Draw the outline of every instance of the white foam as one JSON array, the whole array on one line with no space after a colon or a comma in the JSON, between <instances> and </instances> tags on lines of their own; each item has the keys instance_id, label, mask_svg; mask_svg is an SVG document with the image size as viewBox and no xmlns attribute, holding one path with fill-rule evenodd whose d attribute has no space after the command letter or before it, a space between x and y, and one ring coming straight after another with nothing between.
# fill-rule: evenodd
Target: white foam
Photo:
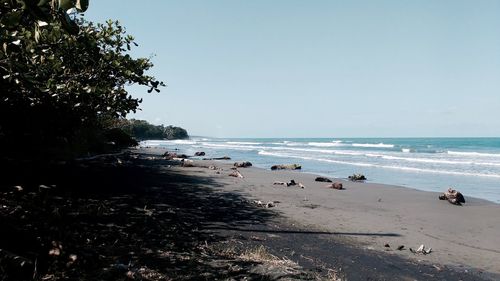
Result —
<instances>
[{"instance_id":1,"label":"white foam","mask_svg":"<svg viewBox=\"0 0 500 281\"><path fill-rule=\"evenodd\" d=\"M308 144L309 146L324 147L331 147L346 146L340 141L336 141L332 142L309 142Z\"/></svg>"},{"instance_id":2,"label":"white foam","mask_svg":"<svg viewBox=\"0 0 500 281\"><path fill-rule=\"evenodd\" d=\"M244 145L259 145L263 143L255 142L225 142L228 144Z\"/></svg>"},{"instance_id":3,"label":"white foam","mask_svg":"<svg viewBox=\"0 0 500 281\"><path fill-rule=\"evenodd\" d=\"M464 161L456 161L440 159L421 158L401 157L384 155L380 155L381 158L391 160L401 160L410 162L431 163L441 164L462 165L470 165L491 166L500 166L500 163L486 162Z\"/></svg>"},{"instance_id":4,"label":"white foam","mask_svg":"<svg viewBox=\"0 0 500 281\"><path fill-rule=\"evenodd\" d=\"M160 146L179 145L193 145L197 143L196 141L192 140L146 140L140 142L140 146Z\"/></svg>"},{"instance_id":5,"label":"white foam","mask_svg":"<svg viewBox=\"0 0 500 281\"><path fill-rule=\"evenodd\" d=\"M392 148L395 146L392 144L383 144L385 143L371 144L367 143L361 144L357 143L353 143L352 146L354 147L358 147L375 148Z\"/></svg>"},{"instance_id":6,"label":"white foam","mask_svg":"<svg viewBox=\"0 0 500 281\"><path fill-rule=\"evenodd\" d=\"M331 150L325 149L305 148L284 147L260 147L264 149L281 150L287 151L308 152L312 152L323 153L341 155L360 156L364 155L364 153L351 151L349 150Z\"/></svg>"},{"instance_id":7,"label":"white foam","mask_svg":"<svg viewBox=\"0 0 500 281\"><path fill-rule=\"evenodd\" d=\"M162 145L165 141L152 140L147 140L145 141L141 141L139 144L140 147L154 146L158 146Z\"/></svg>"},{"instance_id":8,"label":"white foam","mask_svg":"<svg viewBox=\"0 0 500 281\"><path fill-rule=\"evenodd\" d=\"M401 151L405 153L409 153L412 152L411 149L406 148L402 148L402 150Z\"/></svg>"},{"instance_id":9,"label":"white foam","mask_svg":"<svg viewBox=\"0 0 500 281\"><path fill-rule=\"evenodd\" d=\"M451 151L447 151L447 154L454 155L465 156L482 157L500 157L500 154L488 153L470 152L463 152Z\"/></svg>"},{"instance_id":10,"label":"white foam","mask_svg":"<svg viewBox=\"0 0 500 281\"><path fill-rule=\"evenodd\" d=\"M170 140L172 141L167 141L167 143L179 144L188 145L192 145L197 143L196 141L192 140Z\"/></svg>"},{"instance_id":11,"label":"white foam","mask_svg":"<svg viewBox=\"0 0 500 281\"><path fill-rule=\"evenodd\" d=\"M209 147L227 149L244 150L251 151L249 150L262 149L266 147L258 146L247 145L229 144L225 144L209 143L203 142L199 144L203 147Z\"/></svg>"},{"instance_id":12,"label":"white foam","mask_svg":"<svg viewBox=\"0 0 500 281\"><path fill-rule=\"evenodd\" d=\"M495 174L473 173L465 172L449 171L434 169L426 169L410 167L398 166L380 165L368 163L358 162L353 162L336 160L320 158L307 157L303 156L291 155L279 153L275 153L266 151L259 151L259 155L265 155L279 157L294 158L308 160L318 161L332 163L344 164L349 165L365 167L372 167L390 169L409 171L413 172L422 173L446 174L451 175L468 176L483 177L496 178L500 178L500 174Z\"/></svg>"},{"instance_id":13,"label":"white foam","mask_svg":"<svg viewBox=\"0 0 500 281\"><path fill-rule=\"evenodd\" d=\"M306 143L294 142L284 141L284 144L288 146L304 146L308 145Z\"/></svg>"}]
</instances>

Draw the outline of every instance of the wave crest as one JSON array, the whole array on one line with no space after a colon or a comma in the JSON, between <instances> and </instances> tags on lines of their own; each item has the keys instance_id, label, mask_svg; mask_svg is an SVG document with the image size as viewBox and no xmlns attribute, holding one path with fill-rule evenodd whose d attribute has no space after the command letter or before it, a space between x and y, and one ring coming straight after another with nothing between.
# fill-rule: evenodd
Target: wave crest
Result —
<instances>
[{"instance_id":1,"label":"wave crest","mask_svg":"<svg viewBox=\"0 0 500 281\"><path fill-rule=\"evenodd\" d=\"M362 144L358 143L353 143L352 146L354 147L358 147L375 148L394 148L394 145L392 144L386 144L382 143L374 144L366 143Z\"/></svg>"}]
</instances>

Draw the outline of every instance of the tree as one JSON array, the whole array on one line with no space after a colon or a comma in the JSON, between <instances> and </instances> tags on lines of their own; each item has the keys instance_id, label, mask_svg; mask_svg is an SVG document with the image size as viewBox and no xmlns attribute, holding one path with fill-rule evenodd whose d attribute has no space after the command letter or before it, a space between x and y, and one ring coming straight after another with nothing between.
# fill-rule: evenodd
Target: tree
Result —
<instances>
[{"instance_id":1,"label":"tree","mask_svg":"<svg viewBox=\"0 0 500 281\"><path fill-rule=\"evenodd\" d=\"M149 88L147 92L158 91L165 84L144 73L153 66L149 58L132 58L129 53L133 46L137 46L132 36L128 35L118 21L109 21L104 24L96 24L86 21L74 13L70 18L67 13L70 6L81 12L86 9L86 1L12 0L0 0L0 86L2 90L0 94L0 147L12 147L20 144L26 147L43 147L56 145L71 148L78 146L88 147L89 140L101 131L109 121L136 111L141 100L131 97L125 87L132 84L144 85Z\"/></svg>"},{"instance_id":2,"label":"tree","mask_svg":"<svg viewBox=\"0 0 500 281\"><path fill-rule=\"evenodd\" d=\"M165 136L163 137L169 140L176 139L185 139L189 138L189 137L186 130L182 128L173 126L169 126L165 127L163 135Z\"/></svg>"},{"instance_id":3,"label":"tree","mask_svg":"<svg viewBox=\"0 0 500 281\"><path fill-rule=\"evenodd\" d=\"M186 130L179 127L159 125L155 125L151 124L144 120L130 119L131 120L121 119L115 123L114 127L120 129L131 136L139 140L149 140L153 139L158 140L166 139L170 140L177 139L185 139L190 138Z\"/></svg>"}]
</instances>

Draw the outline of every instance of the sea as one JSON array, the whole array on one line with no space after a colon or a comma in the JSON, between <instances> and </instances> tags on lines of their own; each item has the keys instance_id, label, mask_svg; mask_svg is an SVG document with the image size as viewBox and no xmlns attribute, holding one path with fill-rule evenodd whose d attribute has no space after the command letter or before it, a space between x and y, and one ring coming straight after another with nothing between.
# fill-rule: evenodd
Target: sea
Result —
<instances>
[{"instance_id":1,"label":"sea","mask_svg":"<svg viewBox=\"0 0 500 281\"><path fill-rule=\"evenodd\" d=\"M187 154L193 154L198 151L204 151L208 157L228 156L237 161L250 161L254 166L269 169L271 165L296 163L302 165L302 171L337 178L345 178L355 173L363 173L369 182L389 184L426 191L442 192L451 186L467 196L485 199L500 204L500 138L221 138L193 137L188 140L159 141L155 140L141 142L141 146L162 147L172 150L178 149Z\"/></svg>"}]
</instances>

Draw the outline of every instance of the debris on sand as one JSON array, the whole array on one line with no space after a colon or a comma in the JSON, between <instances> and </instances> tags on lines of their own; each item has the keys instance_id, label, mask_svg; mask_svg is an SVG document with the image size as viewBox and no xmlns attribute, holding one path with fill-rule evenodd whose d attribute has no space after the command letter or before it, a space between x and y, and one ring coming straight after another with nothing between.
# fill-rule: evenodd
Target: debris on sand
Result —
<instances>
[{"instance_id":1,"label":"debris on sand","mask_svg":"<svg viewBox=\"0 0 500 281\"><path fill-rule=\"evenodd\" d=\"M185 159L190 157L184 154L178 154L174 152L170 152L166 151L162 156L167 160L170 160Z\"/></svg>"},{"instance_id":2,"label":"debris on sand","mask_svg":"<svg viewBox=\"0 0 500 281\"><path fill-rule=\"evenodd\" d=\"M317 177L315 180L315 181L320 182L331 182L333 181L325 177Z\"/></svg>"},{"instance_id":3,"label":"debris on sand","mask_svg":"<svg viewBox=\"0 0 500 281\"><path fill-rule=\"evenodd\" d=\"M440 200L448 200L449 203L456 205L460 205L463 203L465 203L465 199L463 195L459 192L456 190L452 188L449 188L448 190L441 195L439 197Z\"/></svg>"},{"instance_id":4,"label":"debris on sand","mask_svg":"<svg viewBox=\"0 0 500 281\"><path fill-rule=\"evenodd\" d=\"M306 188L304 187L306 186L301 183L294 182L296 181L294 180L293 179L288 182L275 181L273 184L274 185L281 185L289 187L290 186L297 186L303 189Z\"/></svg>"},{"instance_id":5,"label":"debris on sand","mask_svg":"<svg viewBox=\"0 0 500 281\"><path fill-rule=\"evenodd\" d=\"M252 165L252 163L247 161L243 162L238 162L234 163L234 167L242 168L251 167Z\"/></svg>"},{"instance_id":6,"label":"debris on sand","mask_svg":"<svg viewBox=\"0 0 500 281\"><path fill-rule=\"evenodd\" d=\"M401 245L397 247L397 250L401 250L400 251L404 249L406 247L403 245Z\"/></svg>"},{"instance_id":7,"label":"debris on sand","mask_svg":"<svg viewBox=\"0 0 500 281\"><path fill-rule=\"evenodd\" d=\"M261 202L263 201L258 200L254 200L253 203L254 204L260 207L269 208L275 207L277 202L279 201L269 201L266 203Z\"/></svg>"},{"instance_id":8,"label":"debris on sand","mask_svg":"<svg viewBox=\"0 0 500 281\"><path fill-rule=\"evenodd\" d=\"M409 249L412 253L417 254L422 254L426 255L431 253L432 252L432 248L428 247L428 248L423 244L422 244L415 250L411 248Z\"/></svg>"},{"instance_id":9,"label":"debris on sand","mask_svg":"<svg viewBox=\"0 0 500 281\"><path fill-rule=\"evenodd\" d=\"M242 174L237 170L234 170L233 172L228 175L230 176L240 178L244 178Z\"/></svg>"},{"instance_id":10,"label":"debris on sand","mask_svg":"<svg viewBox=\"0 0 500 281\"><path fill-rule=\"evenodd\" d=\"M293 179L288 182L275 181L273 184L274 185L283 185L289 187L287 186L292 186L296 185L296 183Z\"/></svg>"},{"instance_id":11,"label":"debris on sand","mask_svg":"<svg viewBox=\"0 0 500 281\"><path fill-rule=\"evenodd\" d=\"M201 166L199 167L207 168L207 169L215 171L215 174L220 174L224 169L218 167L213 165L209 165L211 166Z\"/></svg>"},{"instance_id":12,"label":"debris on sand","mask_svg":"<svg viewBox=\"0 0 500 281\"><path fill-rule=\"evenodd\" d=\"M349 175L349 180L354 181L363 181L367 179L363 174L354 174L350 176Z\"/></svg>"},{"instance_id":13,"label":"debris on sand","mask_svg":"<svg viewBox=\"0 0 500 281\"><path fill-rule=\"evenodd\" d=\"M283 165L273 165L271 168L271 170L294 170L301 169L301 165L295 164L287 164Z\"/></svg>"},{"instance_id":14,"label":"debris on sand","mask_svg":"<svg viewBox=\"0 0 500 281\"><path fill-rule=\"evenodd\" d=\"M343 184L339 182L335 182L335 183L330 184L325 187L327 187L333 189L339 190L343 190L344 188L343 189Z\"/></svg>"}]
</instances>

